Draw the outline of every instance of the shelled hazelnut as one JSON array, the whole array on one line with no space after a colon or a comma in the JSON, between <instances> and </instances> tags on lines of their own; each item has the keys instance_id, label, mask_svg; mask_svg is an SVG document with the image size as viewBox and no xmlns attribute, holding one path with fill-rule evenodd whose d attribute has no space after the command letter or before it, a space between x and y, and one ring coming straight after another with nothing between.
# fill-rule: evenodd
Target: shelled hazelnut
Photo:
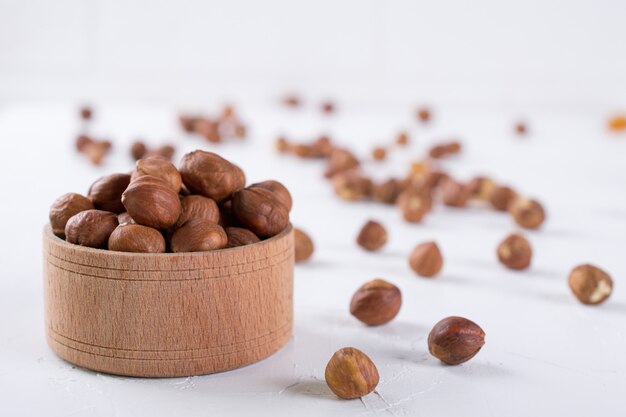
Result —
<instances>
[{"instance_id":1,"label":"shelled hazelnut","mask_svg":"<svg viewBox=\"0 0 626 417\"><path fill-rule=\"evenodd\" d=\"M461 144L455 141L453 142L443 143L434 146L430 148L429 153L430 157L437 159L446 157L450 155L457 154L461 151Z\"/></svg>"},{"instance_id":2,"label":"shelled hazelnut","mask_svg":"<svg viewBox=\"0 0 626 417\"><path fill-rule=\"evenodd\" d=\"M344 171L335 175L333 178L333 185L335 193L337 196L344 200L351 201L357 201L366 199L371 195L372 187L372 183L370 179L364 176L359 172L355 170L348 171Z\"/></svg>"},{"instance_id":3,"label":"shelled hazelnut","mask_svg":"<svg viewBox=\"0 0 626 417\"><path fill-rule=\"evenodd\" d=\"M383 247L387 242L387 232L383 225L378 222L371 220L369 220L361 229L357 237L357 244L368 251L376 251Z\"/></svg>"},{"instance_id":4,"label":"shelled hazelnut","mask_svg":"<svg viewBox=\"0 0 626 417\"><path fill-rule=\"evenodd\" d=\"M67 221L65 229L65 238L67 242L83 246L98 248L106 248L109 237L118 224L117 216L113 213L100 210L92 209L79 212Z\"/></svg>"},{"instance_id":5,"label":"shelled hazelnut","mask_svg":"<svg viewBox=\"0 0 626 417\"><path fill-rule=\"evenodd\" d=\"M471 359L478 353L485 343L485 333L477 324L467 319L460 317L447 317L436 324L428 335L428 347L431 354L443 362L449 365L458 365Z\"/></svg>"},{"instance_id":6,"label":"shelled hazelnut","mask_svg":"<svg viewBox=\"0 0 626 417\"><path fill-rule=\"evenodd\" d=\"M375 147L372 151L372 158L377 161L381 161L385 160L387 156L387 152L385 148L381 147Z\"/></svg>"},{"instance_id":7,"label":"shelled hazelnut","mask_svg":"<svg viewBox=\"0 0 626 417\"><path fill-rule=\"evenodd\" d=\"M511 234L504 239L498 246L496 251L499 261L509 269L518 270L526 269L530 265L532 256L532 249L528 240L520 234Z\"/></svg>"},{"instance_id":8,"label":"shelled hazelnut","mask_svg":"<svg viewBox=\"0 0 626 417\"><path fill-rule=\"evenodd\" d=\"M372 198L376 201L387 204L395 204L398 198L398 197L405 187L403 183L399 179L392 178L380 183L376 183L372 184L371 190Z\"/></svg>"},{"instance_id":9,"label":"shelled hazelnut","mask_svg":"<svg viewBox=\"0 0 626 417\"><path fill-rule=\"evenodd\" d=\"M205 220L213 223L218 224L220 220L220 212L217 203L212 199L199 195L189 195L180 199L181 207L181 213L176 223L177 228L181 227L191 220Z\"/></svg>"},{"instance_id":10,"label":"shelled hazelnut","mask_svg":"<svg viewBox=\"0 0 626 417\"><path fill-rule=\"evenodd\" d=\"M289 223L289 209L282 200L278 197L276 192L264 188L256 187L249 187L234 192L232 196L232 212L236 220L242 225L260 237L265 238L273 236L279 233L286 228Z\"/></svg>"},{"instance_id":11,"label":"shelled hazelnut","mask_svg":"<svg viewBox=\"0 0 626 417\"><path fill-rule=\"evenodd\" d=\"M325 178L331 178L336 175L340 173L358 168L361 162L349 151L345 149L335 149L331 154L329 159L325 173Z\"/></svg>"},{"instance_id":12,"label":"shelled hazelnut","mask_svg":"<svg viewBox=\"0 0 626 417\"><path fill-rule=\"evenodd\" d=\"M174 146L170 145L164 145L154 148L148 148L143 141L135 141L131 146L130 152L133 159L137 160L149 157L159 156L164 158L169 161L171 160L176 151Z\"/></svg>"},{"instance_id":13,"label":"shelled hazelnut","mask_svg":"<svg viewBox=\"0 0 626 417\"><path fill-rule=\"evenodd\" d=\"M272 192L277 199L289 210L291 210L293 203L291 195L287 188L281 183L277 181L273 180L268 180L261 182L250 185L249 188L259 188L266 189Z\"/></svg>"},{"instance_id":14,"label":"shelled hazelnut","mask_svg":"<svg viewBox=\"0 0 626 417\"><path fill-rule=\"evenodd\" d=\"M442 197L443 203L447 206L456 207L460 208L465 207L470 196L470 189L464 184L462 184L450 178L446 178L443 182L441 187Z\"/></svg>"},{"instance_id":15,"label":"shelled hazelnut","mask_svg":"<svg viewBox=\"0 0 626 417\"><path fill-rule=\"evenodd\" d=\"M396 136L395 143L397 145L402 146L406 146L409 142L409 137L407 133L405 132L401 132Z\"/></svg>"},{"instance_id":16,"label":"shelled hazelnut","mask_svg":"<svg viewBox=\"0 0 626 417\"><path fill-rule=\"evenodd\" d=\"M118 214L126 211L122 203L121 198L123 193L129 185L131 178L131 174L117 173L102 177L92 184L88 192L88 196L93 203L96 209L112 212Z\"/></svg>"},{"instance_id":17,"label":"shelled hazelnut","mask_svg":"<svg viewBox=\"0 0 626 417\"><path fill-rule=\"evenodd\" d=\"M79 114L80 112L80 118L84 120L89 120L91 119L93 115L93 111L91 107L86 105L83 105L80 109Z\"/></svg>"},{"instance_id":18,"label":"shelled hazelnut","mask_svg":"<svg viewBox=\"0 0 626 417\"><path fill-rule=\"evenodd\" d=\"M489 193L489 202L492 207L496 210L501 211L506 211L511 203L516 197L516 192L511 188L507 186L497 186Z\"/></svg>"},{"instance_id":19,"label":"shelled hazelnut","mask_svg":"<svg viewBox=\"0 0 626 417\"><path fill-rule=\"evenodd\" d=\"M524 135L526 134L528 129L527 128L526 124L522 122L519 122L515 124L515 133L519 135Z\"/></svg>"},{"instance_id":20,"label":"shelled hazelnut","mask_svg":"<svg viewBox=\"0 0 626 417\"><path fill-rule=\"evenodd\" d=\"M132 218L127 212L123 212L123 213L118 214L118 220L119 224L124 224L126 223L135 224L135 222Z\"/></svg>"},{"instance_id":21,"label":"shelled hazelnut","mask_svg":"<svg viewBox=\"0 0 626 417\"><path fill-rule=\"evenodd\" d=\"M508 209L513 217L513 218L518 225L524 228L531 229L536 229L541 226L545 219L545 211L539 202L529 199L517 197L511 203Z\"/></svg>"},{"instance_id":22,"label":"shelled hazelnut","mask_svg":"<svg viewBox=\"0 0 626 417\"><path fill-rule=\"evenodd\" d=\"M232 106L227 105L222 108L221 113L215 116L204 116L184 114L179 115L179 122L183 130L188 133L195 133L201 136L211 143L219 143L227 139L236 138L240 139L245 137L247 131L246 127L237 114Z\"/></svg>"},{"instance_id":23,"label":"shelled hazelnut","mask_svg":"<svg viewBox=\"0 0 626 417\"><path fill-rule=\"evenodd\" d=\"M350 305L350 313L362 322L370 326L382 325L392 320L399 312L402 302L402 296L400 290L394 285L382 279L374 279L361 286L355 293L352 298Z\"/></svg>"},{"instance_id":24,"label":"shelled hazelnut","mask_svg":"<svg viewBox=\"0 0 626 417\"><path fill-rule=\"evenodd\" d=\"M314 244L310 236L300 228L294 228L294 235L295 257L295 262L298 263L303 262L309 259L312 255L314 251Z\"/></svg>"},{"instance_id":25,"label":"shelled hazelnut","mask_svg":"<svg viewBox=\"0 0 626 417\"><path fill-rule=\"evenodd\" d=\"M167 183L176 193L179 193L182 186L182 179L180 174L174 165L169 162L166 158L158 156L152 156L137 160L135 169L131 175L131 181L143 176L152 176L160 179Z\"/></svg>"},{"instance_id":26,"label":"shelled hazelnut","mask_svg":"<svg viewBox=\"0 0 626 417\"><path fill-rule=\"evenodd\" d=\"M432 277L436 275L441 271L443 264L443 258L440 250L437 244L432 241L425 242L418 245L414 248L409 258L409 264L412 270L422 277Z\"/></svg>"},{"instance_id":27,"label":"shelled hazelnut","mask_svg":"<svg viewBox=\"0 0 626 417\"><path fill-rule=\"evenodd\" d=\"M109 237L108 242L108 249L114 251L148 253L164 253L166 250L166 243L164 237L158 230L145 226L129 223L118 224Z\"/></svg>"},{"instance_id":28,"label":"shelled hazelnut","mask_svg":"<svg viewBox=\"0 0 626 417\"><path fill-rule=\"evenodd\" d=\"M334 112L335 110L335 105L332 101L328 100L326 100L321 104L321 108L324 113L329 114Z\"/></svg>"},{"instance_id":29,"label":"shelled hazelnut","mask_svg":"<svg viewBox=\"0 0 626 417\"><path fill-rule=\"evenodd\" d=\"M474 177L467 185L470 192L470 198L471 198L483 201L488 201L492 192L496 188L496 184L490 178L484 177Z\"/></svg>"},{"instance_id":30,"label":"shelled hazelnut","mask_svg":"<svg viewBox=\"0 0 626 417\"><path fill-rule=\"evenodd\" d=\"M358 349L350 347L345 347L334 353L327 365L325 371L325 380L330 389L339 397L343 399L353 399L362 397L372 392L378 384L379 380L379 374L375 365L367 355Z\"/></svg>"},{"instance_id":31,"label":"shelled hazelnut","mask_svg":"<svg viewBox=\"0 0 626 417\"><path fill-rule=\"evenodd\" d=\"M173 190L170 184L160 178L152 176L146 175L133 179L127 188L123 193L121 200L126 210L136 223L142 225L151 227L157 229L166 229L175 224L180 216L181 212L181 203L177 192Z\"/></svg>"},{"instance_id":32,"label":"shelled hazelnut","mask_svg":"<svg viewBox=\"0 0 626 417\"><path fill-rule=\"evenodd\" d=\"M295 94L291 93L286 95L282 98L282 102L285 106L295 108L295 107L299 107L301 104L301 100L299 96Z\"/></svg>"},{"instance_id":33,"label":"shelled hazelnut","mask_svg":"<svg viewBox=\"0 0 626 417\"><path fill-rule=\"evenodd\" d=\"M75 144L76 149L88 158L93 165L100 165L104 159L104 158L109 152L112 146L111 142L107 140L96 140L86 135L81 135L77 137Z\"/></svg>"},{"instance_id":34,"label":"shelled hazelnut","mask_svg":"<svg viewBox=\"0 0 626 417\"><path fill-rule=\"evenodd\" d=\"M403 217L407 222L416 223L421 222L426 214L431 210L432 204L432 198L429 192L413 187L409 187L398 196L397 203L401 211Z\"/></svg>"},{"instance_id":35,"label":"shelled hazelnut","mask_svg":"<svg viewBox=\"0 0 626 417\"><path fill-rule=\"evenodd\" d=\"M75 193L67 193L57 199L51 206L49 214L49 218L53 233L60 238L65 238L65 227L69 219L73 216L83 211L90 210L95 208L91 200L85 196Z\"/></svg>"},{"instance_id":36,"label":"shelled hazelnut","mask_svg":"<svg viewBox=\"0 0 626 417\"><path fill-rule=\"evenodd\" d=\"M427 122L431 120L431 110L426 107L422 107L418 109L416 113L417 119L421 121L422 122Z\"/></svg>"},{"instance_id":37,"label":"shelled hazelnut","mask_svg":"<svg viewBox=\"0 0 626 417\"><path fill-rule=\"evenodd\" d=\"M213 199L218 202L224 200L236 191L244 187L245 183L245 176L242 170L237 166L216 154L211 152L197 150L185 155L180 163L179 170L185 185L192 193L202 195Z\"/></svg>"},{"instance_id":38,"label":"shelled hazelnut","mask_svg":"<svg viewBox=\"0 0 626 417\"><path fill-rule=\"evenodd\" d=\"M228 243L228 238L223 228L217 224L210 221L201 219L189 221L175 231L172 236L170 243L172 252L176 253L185 252L194 252L215 250L225 248Z\"/></svg>"},{"instance_id":39,"label":"shelled hazelnut","mask_svg":"<svg viewBox=\"0 0 626 417\"><path fill-rule=\"evenodd\" d=\"M576 267L571 271L568 280L569 287L581 303L589 305L602 304L611 295L613 286L613 281L607 272L593 265L588 264L584 264Z\"/></svg>"},{"instance_id":40,"label":"shelled hazelnut","mask_svg":"<svg viewBox=\"0 0 626 417\"><path fill-rule=\"evenodd\" d=\"M254 233L249 230L243 228L237 227L224 227L227 237L227 243L226 247L229 248L243 246L259 242L260 240Z\"/></svg>"}]
</instances>

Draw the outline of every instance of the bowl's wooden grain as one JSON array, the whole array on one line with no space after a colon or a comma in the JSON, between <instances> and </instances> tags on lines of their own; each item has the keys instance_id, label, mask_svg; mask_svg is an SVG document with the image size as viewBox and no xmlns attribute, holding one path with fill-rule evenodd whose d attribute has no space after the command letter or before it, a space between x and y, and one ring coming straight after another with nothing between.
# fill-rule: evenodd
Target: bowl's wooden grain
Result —
<instances>
[{"instance_id":1,"label":"bowl's wooden grain","mask_svg":"<svg viewBox=\"0 0 626 417\"><path fill-rule=\"evenodd\" d=\"M89 369L113 374L148 377L167 377L206 374L241 367L271 355L285 344L291 336L293 311L293 270L294 258L293 235L291 226L275 237L247 246L210 252L170 254L134 254L93 249L70 244L55 236L48 225L44 231L44 280L46 333L49 346L63 359Z\"/></svg>"}]
</instances>

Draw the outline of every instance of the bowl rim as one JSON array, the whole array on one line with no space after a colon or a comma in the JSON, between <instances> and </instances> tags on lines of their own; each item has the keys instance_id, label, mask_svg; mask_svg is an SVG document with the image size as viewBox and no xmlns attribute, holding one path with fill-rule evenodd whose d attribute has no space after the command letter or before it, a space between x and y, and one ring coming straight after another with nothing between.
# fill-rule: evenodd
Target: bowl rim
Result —
<instances>
[{"instance_id":1,"label":"bowl rim","mask_svg":"<svg viewBox=\"0 0 626 417\"><path fill-rule=\"evenodd\" d=\"M44 237L52 241L55 245L67 247L73 250L87 254L126 257L148 257L165 258L185 256L200 257L210 254L217 254L230 253L238 251L249 251L261 247L269 245L273 242L283 239L295 229L290 221L286 228L275 236L250 244L231 248L227 248L207 251L189 252L148 253L144 252L129 252L115 251L106 249L94 248L70 243L54 234L50 223L46 223L44 230Z\"/></svg>"}]
</instances>

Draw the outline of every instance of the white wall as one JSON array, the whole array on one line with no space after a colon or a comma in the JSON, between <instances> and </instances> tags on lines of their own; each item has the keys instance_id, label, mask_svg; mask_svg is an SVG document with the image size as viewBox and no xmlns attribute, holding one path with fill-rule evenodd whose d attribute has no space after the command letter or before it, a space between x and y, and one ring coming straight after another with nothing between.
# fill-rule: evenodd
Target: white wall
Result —
<instances>
[{"instance_id":1,"label":"white wall","mask_svg":"<svg viewBox=\"0 0 626 417\"><path fill-rule=\"evenodd\" d=\"M245 1L241 0L204 1L106 0L0 0L0 100L23 99L71 99L166 100L178 102L215 98L271 98L290 88L313 95L375 101L428 101L472 103L546 104L624 108L626 104L626 2L619 0L527 0L518 2L498 0L345 0L320 0L307 2L284 0Z\"/></svg>"}]
</instances>

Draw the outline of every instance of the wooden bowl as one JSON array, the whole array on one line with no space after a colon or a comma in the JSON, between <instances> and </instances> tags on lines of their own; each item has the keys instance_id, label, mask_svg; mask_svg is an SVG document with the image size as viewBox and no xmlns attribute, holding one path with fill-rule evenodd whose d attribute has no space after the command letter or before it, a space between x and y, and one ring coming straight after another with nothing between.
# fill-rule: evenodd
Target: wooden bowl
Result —
<instances>
[{"instance_id":1,"label":"wooden bowl","mask_svg":"<svg viewBox=\"0 0 626 417\"><path fill-rule=\"evenodd\" d=\"M247 365L269 356L287 343L291 336L293 312L293 273L294 257L293 234L291 226L277 236L255 244L220 251L168 254L142 254L107 251L70 244L54 235L47 225L43 234L44 260L45 323L48 345L62 358L81 367L113 374L147 377L171 377L214 373Z\"/></svg>"}]
</instances>

